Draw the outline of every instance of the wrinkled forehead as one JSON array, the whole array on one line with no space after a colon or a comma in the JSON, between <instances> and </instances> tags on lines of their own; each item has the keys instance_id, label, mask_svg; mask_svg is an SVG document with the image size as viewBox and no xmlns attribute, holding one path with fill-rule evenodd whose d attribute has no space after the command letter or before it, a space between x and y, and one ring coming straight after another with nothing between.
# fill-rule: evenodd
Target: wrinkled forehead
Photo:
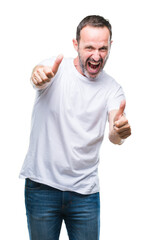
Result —
<instances>
[{"instance_id":1,"label":"wrinkled forehead","mask_svg":"<svg viewBox=\"0 0 150 240\"><path fill-rule=\"evenodd\" d=\"M108 28L106 27L97 27L87 26L83 28L80 33L80 44L81 42L84 43L97 43L101 42L108 43L110 42L110 33Z\"/></svg>"}]
</instances>

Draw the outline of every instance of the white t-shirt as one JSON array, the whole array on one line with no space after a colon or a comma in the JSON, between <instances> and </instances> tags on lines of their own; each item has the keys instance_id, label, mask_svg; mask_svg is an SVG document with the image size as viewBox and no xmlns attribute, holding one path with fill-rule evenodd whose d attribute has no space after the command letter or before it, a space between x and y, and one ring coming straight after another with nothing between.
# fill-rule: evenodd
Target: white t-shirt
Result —
<instances>
[{"instance_id":1,"label":"white t-shirt","mask_svg":"<svg viewBox=\"0 0 150 240\"><path fill-rule=\"evenodd\" d=\"M60 65L57 73L45 89L39 90L37 88L35 102L33 110L32 119L30 141L29 148L23 165L20 174L20 178L29 178L36 181L64 191L72 191L84 194L98 193L99 189L98 167L99 161L99 151L104 135L105 127L109 111L114 109L118 109L121 101L125 98L123 91L119 84L111 77L102 71L97 79L91 80L85 77L78 72L75 67L72 58L65 58ZM52 66L55 59L54 57L39 64Z\"/></svg>"}]
</instances>

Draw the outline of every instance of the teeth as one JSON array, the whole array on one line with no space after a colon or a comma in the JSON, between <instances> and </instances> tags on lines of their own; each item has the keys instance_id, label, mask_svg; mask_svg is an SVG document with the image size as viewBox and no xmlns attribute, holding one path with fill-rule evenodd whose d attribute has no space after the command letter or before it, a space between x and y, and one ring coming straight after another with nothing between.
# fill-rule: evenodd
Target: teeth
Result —
<instances>
[{"instance_id":1,"label":"teeth","mask_svg":"<svg viewBox=\"0 0 150 240\"><path fill-rule=\"evenodd\" d=\"M88 62L93 65L99 65L99 63Z\"/></svg>"},{"instance_id":2,"label":"teeth","mask_svg":"<svg viewBox=\"0 0 150 240\"><path fill-rule=\"evenodd\" d=\"M95 63L88 62L89 67L93 69L95 69L99 67L99 64Z\"/></svg>"}]
</instances>

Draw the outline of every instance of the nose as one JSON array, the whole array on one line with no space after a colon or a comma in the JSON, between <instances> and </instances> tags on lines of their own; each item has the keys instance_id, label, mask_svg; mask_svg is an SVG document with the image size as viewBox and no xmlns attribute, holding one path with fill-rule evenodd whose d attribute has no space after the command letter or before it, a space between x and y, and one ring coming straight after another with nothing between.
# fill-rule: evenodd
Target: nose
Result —
<instances>
[{"instance_id":1,"label":"nose","mask_svg":"<svg viewBox=\"0 0 150 240\"><path fill-rule=\"evenodd\" d=\"M93 56L92 57L95 62L98 62L101 58L99 51L96 50L93 54Z\"/></svg>"}]
</instances>

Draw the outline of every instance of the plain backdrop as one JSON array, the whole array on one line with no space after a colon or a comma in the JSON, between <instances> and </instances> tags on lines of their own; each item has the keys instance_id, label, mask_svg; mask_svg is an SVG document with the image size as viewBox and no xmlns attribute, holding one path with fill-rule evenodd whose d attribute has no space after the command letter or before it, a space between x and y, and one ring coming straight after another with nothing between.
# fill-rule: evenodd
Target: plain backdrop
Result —
<instances>
[{"instance_id":1,"label":"plain backdrop","mask_svg":"<svg viewBox=\"0 0 150 240\"><path fill-rule=\"evenodd\" d=\"M33 68L36 64L45 59L63 53L65 57L76 57L76 53L72 45L72 39L75 37L76 27L81 20L86 16L92 14L99 14L110 20L113 30L113 42L109 59L106 65L105 70L121 84L125 92L127 101L126 110L127 116L132 128L132 136L121 146L117 146L110 143L108 139L108 123L106 128L104 141L100 153L100 161L99 170L101 202L101 240L142 240L150 240L150 142L149 138L150 132L150 84L149 64L150 44L149 22L150 22L148 1L128 0L124 1L116 0L85 0L87 1L57 0L29 0L6 0L0 2L0 124L0 216L1 222L0 239L9 240L7 239L24 240L29 239L28 235L24 202L24 181L18 178L23 161L28 148L30 131L30 123L33 104L34 103L35 91L32 87L29 80ZM61 232L60 240L67 240L68 238L64 223Z\"/></svg>"}]
</instances>

